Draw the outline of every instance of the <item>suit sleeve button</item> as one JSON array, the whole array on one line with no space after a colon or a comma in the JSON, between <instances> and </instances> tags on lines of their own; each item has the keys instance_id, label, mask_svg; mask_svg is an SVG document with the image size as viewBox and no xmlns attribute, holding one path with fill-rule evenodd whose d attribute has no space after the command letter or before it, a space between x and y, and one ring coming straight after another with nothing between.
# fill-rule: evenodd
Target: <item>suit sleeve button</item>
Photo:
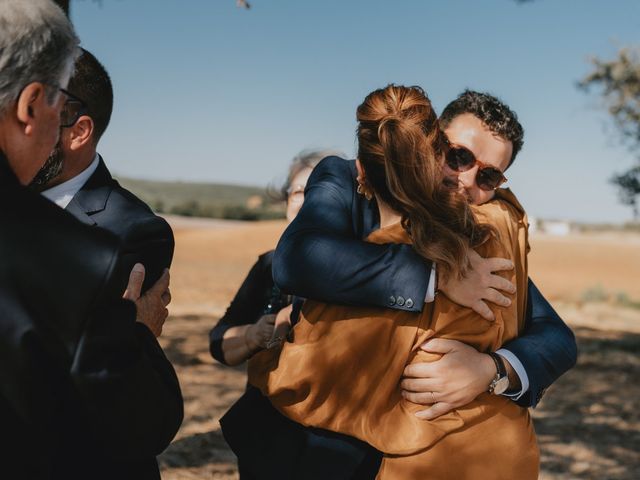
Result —
<instances>
[{"instance_id":1,"label":"suit sleeve button","mask_svg":"<svg viewBox=\"0 0 640 480\"><path fill-rule=\"evenodd\" d=\"M413 300L410 298L408 298L405 303L405 306L408 308L412 308L414 304Z\"/></svg>"},{"instance_id":2,"label":"suit sleeve button","mask_svg":"<svg viewBox=\"0 0 640 480\"><path fill-rule=\"evenodd\" d=\"M396 303L396 298L394 296L390 296L389 299L389 305L395 305Z\"/></svg>"},{"instance_id":3,"label":"suit sleeve button","mask_svg":"<svg viewBox=\"0 0 640 480\"><path fill-rule=\"evenodd\" d=\"M405 300L402 296L398 296L396 302L398 306L403 306L405 304Z\"/></svg>"}]
</instances>

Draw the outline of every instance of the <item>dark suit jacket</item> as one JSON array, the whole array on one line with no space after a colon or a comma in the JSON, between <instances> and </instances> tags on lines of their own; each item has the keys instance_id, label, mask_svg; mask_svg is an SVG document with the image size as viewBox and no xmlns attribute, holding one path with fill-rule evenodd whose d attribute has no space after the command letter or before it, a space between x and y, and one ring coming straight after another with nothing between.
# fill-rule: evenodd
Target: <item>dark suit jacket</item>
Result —
<instances>
[{"instance_id":1,"label":"dark suit jacket","mask_svg":"<svg viewBox=\"0 0 640 480\"><path fill-rule=\"evenodd\" d=\"M19 185L0 151L0 422L3 439L0 454L3 475L13 479L145 478L121 468L124 464L154 457L167 446L179 428L183 414L181 393L174 371L148 328L135 321L135 308L132 302L122 300L122 273L117 272L119 265L119 242L112 234L84 225L49 201Z\"/></svg>"},{"instance_id":2,"label":"dark suit jacket","mask_svg":"<svg viewBox=\"0 0 640 480\"><path fill-rule=\"evenodd\" d=\"M164 219L154 214L147 204L122 187L112 177L101 156L95 171L70 202L66 210L84 223L104 229L116 235L121 243L121 252L118 269L123 290L128 280L128 275L135 263L139 262L144 265L146 271L143 292L153 285L161 275L164 269L170 267L174 251L174 239L172 229ZM134 478L155 479L160 478L157 462L154 455L146 458L122 462L114 466L119 471L126 471ZM155 360L159 363L166 363L165 370L173 370L159 347L155 351Z\"/></svg>"},{"instance_id":3,"label":"dark suit jacket","mask_svg":"<svg viewBox=\"0 0 640 480\"><path fill-rule=\"evenodd\" d=\"M273 264L274 281L283 291L307 298L312 298L333 303L382 306L419 312L423 307L431 266L406 245L377 245L361 242L379 223L377 209L373 203L356 193L356 162L328 156L315 168L305 189L305 201L298 215L285 231L276 249ZM528 306L525 330L522 336L505 345L523 364L529 378L529 391L517 402L524 406L534 406L538 403L547 387L575 364L577 352L574 335L536 288L529 280ZM388 300L400 296L405 299L402 305Z\"/></svg>"},{"instance_id":4,"label":"dark suit jacket","mask_svg":"<svg viewBox=\"0 0 640 480\"><path fill-rule=\"evenodd\" d=\"M98 166L94 173L72 199L66 210L84 223L105 229L116 235L122 243L122 270L126 275L122 280L125 286L128 279L128 273L137 261L145 265L146 273L143 291L149 288L161 275L164 269L170 267L174 251L174 239L172 230L164 219L154 214L146 204L129 191L120 186L112 177L101 157Z\"/></svg>"}]
</instances>

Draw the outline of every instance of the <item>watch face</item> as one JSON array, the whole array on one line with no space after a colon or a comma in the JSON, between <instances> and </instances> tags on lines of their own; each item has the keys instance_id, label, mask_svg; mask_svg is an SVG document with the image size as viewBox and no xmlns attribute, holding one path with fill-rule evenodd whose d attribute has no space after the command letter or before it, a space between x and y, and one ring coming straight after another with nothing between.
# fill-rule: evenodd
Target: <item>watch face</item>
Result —
<instances>
[{"instance_id":1,"label":"watch face","mask_svg":"<svg viewBox=\"0 0 640 480\"><path fill-rule=\"evenodd\" d=\"M509 383L508 376L503 376L505 377L500 378L495 384L493 391L493 394L499 395L503 393L508 389L509 385Z\"/></svg>"}]
</instances>

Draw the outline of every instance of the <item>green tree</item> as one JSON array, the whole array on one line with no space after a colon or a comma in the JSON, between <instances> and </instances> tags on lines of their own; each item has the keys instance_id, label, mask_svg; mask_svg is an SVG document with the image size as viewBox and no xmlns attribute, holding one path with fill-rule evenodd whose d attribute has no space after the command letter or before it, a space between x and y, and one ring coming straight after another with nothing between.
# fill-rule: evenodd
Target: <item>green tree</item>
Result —
<instances>
[{"instance_id":1,"label":"green tree","mask_svg":"<svg viewBox=\"0 0 640 480\"><path fill-rule=\"evenodd\" d=\"M615 58L610 60L592 59L592 71L578 83L578 87L588 92L595 88L600 94L604 105L611 117L615 128L619 135L621 140L636 157L636 164L627 171L615 175L611 180L619 189L619 196L622 203L631 207L636 221L639 217L639 211L638 198L640 194L640 47L628 47L620 49Z\"/></svg>"}]
</instances>

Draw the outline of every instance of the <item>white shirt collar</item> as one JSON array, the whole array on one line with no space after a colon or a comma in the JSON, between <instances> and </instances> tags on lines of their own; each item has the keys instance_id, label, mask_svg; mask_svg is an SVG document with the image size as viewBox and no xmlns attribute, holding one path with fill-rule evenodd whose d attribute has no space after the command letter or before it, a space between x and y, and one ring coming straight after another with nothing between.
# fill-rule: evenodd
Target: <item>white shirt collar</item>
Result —
<instances>
[{"instance_id":1,"label":"white shirt collar","mask_svg":"<svg viewBox=\"0 0 640 480\"><path fill-rule=\"evenodd\" d=\"M65 209L79 190L80 190L93 174L99 165L99 155L96 153L93 161L88 167L79 174L63 183L41 192L44 197L55 203L60 207Z\"/></svg>"}]
</instances>

